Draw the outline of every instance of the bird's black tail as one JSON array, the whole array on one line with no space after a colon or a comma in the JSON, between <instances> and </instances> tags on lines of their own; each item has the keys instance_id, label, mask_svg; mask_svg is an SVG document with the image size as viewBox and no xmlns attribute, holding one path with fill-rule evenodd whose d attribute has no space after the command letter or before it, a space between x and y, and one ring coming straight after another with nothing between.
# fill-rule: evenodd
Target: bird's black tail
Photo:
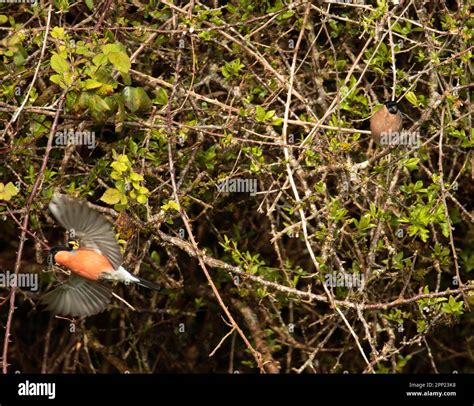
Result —
<instances>
[{"instance_id":1,"label":"bird's black tail","mask_svg":"<svg viewBox=\"0 0 474 406\"><path fill-rule=\"evenodd\" d=\"M138 284L152 290L159 291L161 291L162 290L161 286L152 282L146 280L138 276L135 275L133 276L139 280L137 283Z\"/></svg>"}]
</instances>

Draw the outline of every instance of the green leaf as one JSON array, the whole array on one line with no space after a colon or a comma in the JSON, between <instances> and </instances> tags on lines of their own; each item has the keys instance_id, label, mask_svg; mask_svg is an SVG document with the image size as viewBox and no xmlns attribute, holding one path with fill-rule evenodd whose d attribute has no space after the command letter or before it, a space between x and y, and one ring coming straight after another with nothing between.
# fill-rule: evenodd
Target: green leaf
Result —
<instances>
[{"instance_id":1,"label":"green leaf","mask_svg":"<svg viewBox=\"0 0 474 406\"><path fill-rule=\"evenodd\" d=\"M95 56L92 61L93 61L94 65L99 66L103 65L106 63L107 59L107 55L100 53Z\"/></svg>"},{"instance_id":2,"label":"green leaf","mask_svg":"<svg viewBox=\"0 0 474 406\"><path fill-rule=\"evenodd\" d=\"M143 175L133 172L132 172L130 176L130 179L135 182L138 182L143 180Z\"/></svg>"},{"instance_id":3,"label":"green leaf","mask_svg":"<svg viewBox=\"0 0 474 406\"><path fill-rule=\"evenodd\" d=\"M417 327L417 332L420 333L424 333L428 328L428 326L425 320L418 320L416 321Z\"/></svg>"},{"instance_id":4,"label":"green leaf","mask_svg":"<svg viewBox=\"0 0 474 406\"><path fill-rule=\"evenodd\" d=\"M0 15L0 24L4 24L8 22L8 17L5 15Z\"/></svg>"},{"instance_id":5,"label":"green leaf","mask_svg":"<svg viewBox=\"0 0 474 406\"><path fill-rule=\"evenodd\" d=\"M419 106L419 102L415 93L411 91L405 95L405 97L409 103L416 107Z\"/></svg>"},{"instance_id":6,"label":"green leaf","mask_svg":"<svg viewBox=\"0 0 474 406\"><path fill-rule=\"evenodd\" d=\"M91 12L94 8L94 1L92 0L85 0L85 3L86 5L89 9Z\"/></svg>"},{"instance_id":7,"label":"green leaf","mask_svg":"<svg viewBox=\"0 0 474 406\"><path fill-rule=\"evenodd\" d=\"M374 224L370 224L371 220L371 216L370 213L368 213L363 216L362 217L358 223L356 223L359 230L360 231L364 231L371 228L375 227L375 225Z\"/></svg>"},{"instance_id":8,"label":"green leaf","mask_svg":"<svg viewBox=\"0 0 474 406\"><path fill-rule=\"evenodd\" d=\"M64 73L68 71L70 67L70 64L62 57L56 53L53 53L50 63L52 69L59 74Z\"/></svg>"},{"instance_id":9,"label":"green leaf","mask_svg":"<svg viewBox=\"0 0 474 406\"><path fill-rule=\"evenodd\" d=\"M420 160L420 158L410 158L404 161L404 166L410 171L418 169L418 164Z\"/></svg>"},{"instance_id":10,"label":"green leaf","mask_svg":"<svg viewBox=\"0 0 474 406\"><path fill-rule=\"evenodd\" d=\"M109 55L111 53L117 53L124 52L124 49L122 45L118 44L107 44L102 47L102 50L105 55Z\"/></svg>"},{"instance_id":11,"label":"green leaf","mask_svg":"<svg viewBox=\"0 0 474 406\"><path fill-rule=\"evenodd\" d=\"M162 106L167 105L168 101L168 95L167 91L163 88L159 88L159 89L155 91L156 98L154 99L156 103L157 104Z\"/></svg>"},{"instance_id":12,"label":"green leaf","mask_svg":"<svg viewBox=\"0 0 474 406\"><path fill-rule=\"evenodd\" d=\"M128 73L131 67L131 63L129 58L127 54L124 52L110 52L107 56L109 60L119 72L124 73Z\"/></svg>"},{"instance_id":13,"label":"green leaf","mask_svg":"<svg viewBox=\"0 0 474 406\"><path fill-rule=\"evenodd\" d=\"M104 99L99 96L95 94L94 94L92 95L91 95L88 101L89 101L89 109L93 112L101 112L110 110L110 106L106 103Z\"/></svg>"},{"instance_id":14,"label":"green leaf","mask_svg":"<svg viewBox=\"0 0 474 406\"><path fill-rule=\"evenodd\" d=\"M456 315L461 315L464 313L463 308L464 304L462 301L458 302L456 300L453 296L450 296L448 302L443 304L442 308L443 312L450 314L449 313Z\"/></svg>"},{"instance_id":15,"label":"green leaf","mask_svg":"<svg viewBox=\"0 0 474 406\"><path fill-rule=\"evenodd\" d=\"M390 321L392 321L398 324L403 324L405 314L399 309L392 309L389 314L382 314L382 317Z\"/></svg>"},{"instance_id":16,"label":"green leaf","mask_svg":"<svg viewBox=\"0 0 474 406\"><path fill-rule=\"evenodd\" d=\"M2 183L0 183L0 200L10 201L12 197L18 194L19 193L19 189L11 182L10 182L5 185Z\"/></svg>"},{"instance_id":17,"label":"green leaf","mask_svg":"<svg viewBox=\"0 0 474 406\"><path fill-rule=\"evenodd\" d=\"M136 199L138 203L143 204L145 204L147 202L148 198L144 195L138 195Z\"/></svg>"},{"instance_id":18,"label":"green leaf","mask_svg":"<svg viewBox=\"0 0 474 406\"><path fill-rule=\"evenodd\" d=\"M258 105L256 107L256 118L258 122L264 122L265 120L266 112L264 108Z\"/></svg>"},{"instance_id":19,"label":"green leaf","mask_svg":"<svg viewBox=\"0 0 474 406\"><path fill-rule=\"evenodd\" d=\"M136 88L128 86L123 89L122 94L124 101L125 106L133 113L137 111L144 111L148 110L152 107L152 103L149 97L143 88Z\"/></svg>"},{"instance_id":20,"label":"green leaf","mask_svg":"<svg viewBox=\"0 0 474 406\"><path fill-rule=\"evenodd\" d=\"M130 161L127 155L123 154L121 154L117 156L116 160L119 162L126 164L128 166L130 166Z\"/></svg>"},{"instance_id":21,"label":"green leaf","mask_svg":"<svg viewBox=\"0 0 474 406\"><path fill-rule=\"evenodd\" d=\"M443 236L447 238L449 237L449 224L446 222L442 222L444 223L440 223L441 228Z\"/></svg>"},{"instance_id":22,"label":"green leaf","mask_svg":"<svg viewBox=\"0 0 474 406\"><path fill-rule=\"evenodd\" d=\"M64 84L64 82L61 75L55 74L53 75L51 75L49 79L50 79L50 81L56 84L57 84L63 88L67 88L66 87Z\"/></svg>"},{"instance_id":23,"label":"green leaf","mask_svg":"<svg viewBox=\"0 0 474 406\"><path fill-rule=\"evenodd\" d=\"M122 205L126 205L128 201L127 195L124 193L121 194L120 203Z\"/></svg>"},{"instance_id":24,"label":"green leaf","mask_svg":"<svg viewBox=\"0 0 474 406\"><path fill-rule=\"evenodd\" d=\"M280 14L279 13L278 20L284 20L292 17L295 13L294 11L288 10L284 12Z\"/></svg>"},{"instance_id":25,"label":"green leaf","mask_svg":"<svg viewBox=\"0 0 474 406\"><path fill-rule=\"evenodd\" d=\"M270 121L268 120L272 119L275 114L276 111L275 110L271 110L267 112L266 111L265 117L265 121Z\"/></svg>"},{"instance_id":26,"label":"green leaf","mask_svg":"<svg viewBox=\"0 0 474 406\"><path fill-rule=\"evenodd\" d=\"M173 200L170 200L165 204L160 207L165 211L167 211L171 209L179 212L179 207L178 203Z\"/></svg>"},{"instance_id":27,"label":"green leaf","mask_svg":"<svg viewBox=\"0 0 474 406\"><path fill-rule=\"evenodd\" d=\"M72 72L68 71L68 72L63 73L63 80L66 86L66 88L69 88L74 82L75 78Z\"/></svg>"},{"instance_id":28,"label":"green leaf","mask_svg":"<svg viewBox=\"0 0 474 406\"><path fill-rule=\"evenodd\" d=\"M223 76L227 79L234 76L239 76L239 71L246 66L241 63L241 62L239 58L231 62L226 63L221 69Z\"/></svg>"},{"instance_id":29,"label":"green leaf","mask_svg":"<svg viewBox=\"0 0 474 406\"><path fill-rule=\"evenodd\" d=\"M18 66L23 66L26 60L25 55L20 51L16 51L18 52L15 52L13 60L15 65Z\"/></svg>"},{"instance_id":30,"label":"green leaf","mask_svg":"<svg viewBox=\"0 0 474 406\"><path fill-rule=\"evenodd\" d=\"M276 118L272 120L272 126L281 126L283 122L283 118L279 117L281 118Z\"/></svg>"},{"instance_id":31,"label":"green leaf","mask_svg":"<svg viewBox=\"0 0 474 406\"><path fill-rule=\"evenodd\" d=\"M122 199L122 195L123 195L120 191L114 188L111 188L106 190L100 199L101 200L106 203L112 205L119 203Z\"/></svg>"},{"instance_id":32,"label":"green leaf","mask_svg":"<svg viewBox=\"0 0 474 406\"><path fill-rule=\"evenodd\" d=\"M427 241L429 237L429 230L427 229L419 229L420 237L423 242L427 242Z\"/></svg>"},{"instance_id":33,"label":"green leaf","mask_svg":"<svg viewBox=\"0 0 474 406\"><path fill-rule=\"evenodd\" d=\"M120 173L121 173L127 170L127 165L123 164L125 163L117 162L113 162L111 165L112 168L116 171Z\"/></svg>"},{"instance_id":34,"label":"green leaf","mask_svg":"<svg viewBox=\"0 0 474 406\"><path fill-rule=\"evenodd\" d=\"M65 38L65 31L63 27L54 27L52 31L51 30L51 35L52 37L57 39L64 40Z\"/></svg>"},{"instance_id":35,"label":"green leaf","mask_svg":"<svg viewBox=\"0 0 474 406\"><path fill-rule=\"evenodd\" d=\"M463 250L460 255L463 260L464 264L465 267L467 272L472 272L470 271L474 270L474 252L472 251L469 252L465 250ZM446 251L448 251L446 247Z\"/></svg>"},{"instance_id":36,"label":"green leaf","mask_svg":"<svg viewBox=\"0 0 474 406\"><path fill-rule=\"evenodd\" d=\"M93 79L87 79L84 83L83 87L87 90L99 88L102 86L102 83Z\"/></svg>"}]
</instances>

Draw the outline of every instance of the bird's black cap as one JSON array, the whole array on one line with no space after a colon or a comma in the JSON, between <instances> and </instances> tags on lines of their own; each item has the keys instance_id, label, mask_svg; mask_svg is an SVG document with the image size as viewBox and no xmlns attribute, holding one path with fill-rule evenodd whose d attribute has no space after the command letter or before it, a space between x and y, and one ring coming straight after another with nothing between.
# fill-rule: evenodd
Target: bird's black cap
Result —
<instances>
[{"instance_id":1,"label":"bird's black cap","mask_svg":"<svg viewBox=\"0 0 474 406\"><path fill-rule=\"evenodd\" d=\"M394 101L388 101L390 102L386 102L385 105L388 111L392 114L397 114L399 110L398 104Z\"/></svg>"}]
</instances>

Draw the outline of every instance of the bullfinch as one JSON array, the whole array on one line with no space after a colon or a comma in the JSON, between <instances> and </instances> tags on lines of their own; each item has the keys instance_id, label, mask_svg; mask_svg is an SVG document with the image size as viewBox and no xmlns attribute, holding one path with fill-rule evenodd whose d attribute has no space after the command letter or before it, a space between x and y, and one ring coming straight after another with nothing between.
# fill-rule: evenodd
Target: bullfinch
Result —
<instances>
[{"instance_id":1,"label":"bullfinch","mask_svg":"<svg viewBox=\"0 0 474 406\"><path fill-rule=\"evenodd\" d=\"M111 282L135 283L156 290L160 290L159 286L130 273L122 266L122 256L119 245L116 240L113 226L103 215L91 208L83 201L64 195L56 194L49 204L49 208L54 217L69 233L69 237L78 241L80 248L74 249L64 246L53 247L50 252L49 260L65 268L70 271L70 276L66 282L61 284L41 298L42 303L46 305L48 310L56 314L64 316L81 317L90 316L104 311L111 299L112 293Z\"/></svg>"},{"instance_id":2,"label":"bullfinch","mask_svg":"<svg viewBox=\"0 0 474 406\"><path fill-rule=\"evenodd\" d=\"M390 134L398 134L402 128L402 118L397 102L391 101L384 104L370 119L370 126L372 138L376 144L385 144L389 143L382 138L384 137L390 137Z\"/></svg>"}]
</instances>

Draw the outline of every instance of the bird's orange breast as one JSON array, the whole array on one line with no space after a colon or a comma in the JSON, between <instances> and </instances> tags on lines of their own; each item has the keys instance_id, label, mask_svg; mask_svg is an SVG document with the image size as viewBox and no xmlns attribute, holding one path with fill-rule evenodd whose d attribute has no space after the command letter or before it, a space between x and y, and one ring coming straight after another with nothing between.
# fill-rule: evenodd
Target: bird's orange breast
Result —
<instances>
[{"instance_id":1,"label":"bird's orange breast","mask_svg":"<svg viewBox=\"0 0 474 406\"><path fill-rule=\"evenodd\" d=\"M112 265L108 259L103 255L93 250L82 249L71 251L58 251L54 257L55 262L68 269L72 272L84 278L91 280L98 280L103 272L111 272L114 270Z\"/></svg>"}]
</instances>

